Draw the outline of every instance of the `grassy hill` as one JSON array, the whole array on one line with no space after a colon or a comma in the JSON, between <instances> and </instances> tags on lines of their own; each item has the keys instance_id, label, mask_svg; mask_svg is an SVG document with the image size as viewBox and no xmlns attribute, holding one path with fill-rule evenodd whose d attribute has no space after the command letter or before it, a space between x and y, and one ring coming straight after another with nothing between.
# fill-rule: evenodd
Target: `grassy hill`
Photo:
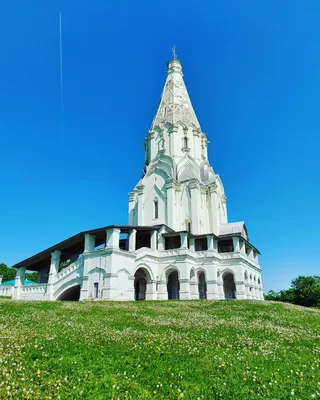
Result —
<instances>
[{"instance_id":1,"label":"grassy hill","mask_svg":"<svg viewBox=\"0 0 320 400\"><path fill-rule=\"evenodd\" d=\"M284 399L320 399L320 311L272 302L229 301L131 302L124 303L110 302L71 303L67 302L17 302L0 299L0 399L152 399Z\"/></svg>"}]
</instances>

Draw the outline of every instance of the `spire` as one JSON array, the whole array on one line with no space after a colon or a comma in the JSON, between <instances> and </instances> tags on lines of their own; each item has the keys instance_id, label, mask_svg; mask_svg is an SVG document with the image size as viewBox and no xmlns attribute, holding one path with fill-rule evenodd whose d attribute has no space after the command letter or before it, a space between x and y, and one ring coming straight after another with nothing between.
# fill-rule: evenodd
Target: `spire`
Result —
<instances>
[{"instance_id":1,"label":"spire","mask_svg":"<svg viewBox=\"0 0 320 400\"><path fill-rule=\"evenodd\" d=\"M162 94L159 106L151 127L151 130L158 126L162 127L167 122L174 125L180 122L188 126L193 125L198 128L201 128L194 111L183 79L182 66L181 62L177 58L175 47L172 49L174 58L167 63L167 79Z\"/></svg>"}]
</instances>

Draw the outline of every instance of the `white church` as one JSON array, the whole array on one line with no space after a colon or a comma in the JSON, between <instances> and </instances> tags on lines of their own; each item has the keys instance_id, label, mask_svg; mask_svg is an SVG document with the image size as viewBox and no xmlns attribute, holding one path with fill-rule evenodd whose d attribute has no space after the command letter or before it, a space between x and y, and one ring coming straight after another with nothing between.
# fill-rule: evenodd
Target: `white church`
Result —
<instances>
[{"instance_id":1,"label":"white church","mask_svg":"<svg viewBox=\"0 0 320 400\"><path fill-rule=\"evenodd\" d=\"M128 209L128 226L113 225L82 232L12 266L17 270L15 282L11 287L0 285L0 295L11 295L13 299L30 300L162 300L209 299L250 299L263 300L263 290L258 256L259 252L251 243L244 222L228 222L225 191L220 176L215 173L208 160L208 139L202 131L184 83L181 62L175 57L168 62L166 81L157 112L144 142L144 175L129 194ZM39 272L38 284L25 284L25 270Z\"/></svg>"}]
</instances>

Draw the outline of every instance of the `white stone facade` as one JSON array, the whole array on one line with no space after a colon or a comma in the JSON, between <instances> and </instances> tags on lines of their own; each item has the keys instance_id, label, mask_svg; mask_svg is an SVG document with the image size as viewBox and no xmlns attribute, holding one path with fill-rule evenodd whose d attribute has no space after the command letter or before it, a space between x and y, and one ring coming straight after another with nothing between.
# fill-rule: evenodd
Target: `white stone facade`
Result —
<instances>
[{"instance_id":1,"label":"white stone facade","mask_svg":"<svg viewBox=\"0 0 320 400\"><path fill-rule=\"evenodd\" d=\"M44 300L91 299L124 300L210 299L254 299L263 300L263 292L260 267L258 261L258 251L249 241L247 230L243 222L228 223L225 193L221 179L209 164L207 151L208 141L199 124L184 83L181 62L175 59L168 62L167 78L157 113L145 140L145 166L143 176L129 195L129 226L112 226L82 233L16 265L17 275L12 297L17 299ZM39 285L22 285L26 269L39 271ZM59 272L60 260L69 260L69 265Z\"/></svg>"}]
</instances>

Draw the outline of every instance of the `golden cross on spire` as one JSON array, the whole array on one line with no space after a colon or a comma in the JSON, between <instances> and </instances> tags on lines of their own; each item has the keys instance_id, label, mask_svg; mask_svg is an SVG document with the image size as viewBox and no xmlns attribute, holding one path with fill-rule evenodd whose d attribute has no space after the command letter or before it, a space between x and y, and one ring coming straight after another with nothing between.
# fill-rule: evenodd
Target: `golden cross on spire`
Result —
<instances>
[{"instance_id":1,"label":"golden cross on spire","mask_svg":"<svg viewBox=\"0 0 320 400\"><path fill-rule=\"evenodd\" d=\"M175 45L172 49L173 55L173 59L176 60L177 58L176 50Z\"/></svg>"}]
</instances>

